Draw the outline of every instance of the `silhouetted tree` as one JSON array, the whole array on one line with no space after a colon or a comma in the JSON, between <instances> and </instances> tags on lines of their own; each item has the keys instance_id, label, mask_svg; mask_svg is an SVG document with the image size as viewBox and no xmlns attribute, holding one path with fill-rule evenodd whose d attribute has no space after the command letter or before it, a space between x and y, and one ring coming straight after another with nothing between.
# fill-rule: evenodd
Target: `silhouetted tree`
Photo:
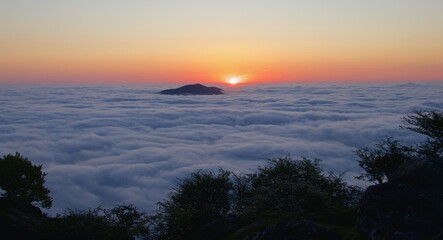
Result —
<instances>
[{"instance_id":1,"label":"silhouetted tree","mask_svg":"<svg viewBox=\"0 0 443 240\"><path fill-rule=\"evenodd\" d=\"M119 205L111 209L104 209L105 216L110 223L116 228L116 230L124 235L135 237L138 239L150 239L151 233L149 228L151 225L151 220L144 212L140 212L134 205L131 204L127 205Z\"/></svg>"},{"instance_id":2,"label":"silhouetted tree","mask_svg":"<svg viewBox=\"0 0 443 240\"><path fill-rule=\"evenodd\" d=\"M304 158L298 160L294 160L289 157L270 159L267 166L258 168L258 172L254 174L244 176L235 180L234 191L235 209L241 213L268 212L314 213L316 212L335 209L346 208L355 205L361 193L360 188L348 186L339 175L329 174L325 173L320 165L320 159L312 160Z\"/></svg>"},{"instance_id":3,"label":"silhouetted tree","mask_svg":"<svg viewBox=\"0 0 443 240\"><path fill-rule=\"evenodd\" d=\"M428 139L417 147L417 152L422 155L433 158L438 157L443 157L443 112L435 111L418 111L413 115L409 115L402 120L413 126L399 126L402 128L410 130L424 135L428 137Z\"/></svg>"},{"instance_id":4,"label":"silhouetted tree","mask_svg":"<svg viewBox=\"0 0 443 240\"><path fill-rule=\"evenodd\" d=\"M211 171L200 170L192 173L190 177L180 180L178 184L164 201L158 204L160 207L156 216L157 222L157 231L159 239L217 239L223 237L211 231L210 225L216 225L224 220L230 208L230 198L229 193L233 187L230 178L230 172L220 169L217 174Z\"/></svg>"},{"instance_id":5,"label":"silhouetted tree","mask_svg":"<svg viewBox=\"0 0 443 240\"><path fill-rule=\"evenodd\" d=\"M365 172L355 178L369 182L374 182L380 184L390 179L391 176L395 171L403 162L412 157L411 154L412 150L411 148L400 145L398 141L388 138L380 142L375 145L376 149L363 148L356 151L357 156L359 157L358 164Z\"/></svg>"},{"instance_id":6,"label":"silhouetted tree","mask_svg":"<svg viewBox=\"0 0 443 240\"><path fill-rule=\"evenodd\" d=\"M388 138L376 144L374 149L365 148L359 149L355 152L359 158L358 161L359 166L363 168L364 173L356 177L357 179L380 184L386 181L389 181L393 174L401 164L413 158L417 159L424 158L439 158L443 157L443 113L436 111L418 111L413 115L409 115L403 119L410 126L399 126L402 128L427 136L426 141L419 143L414 146L405 146L401 144L396 140Z\"/></svg>"},{"instance_id":7,"label":"silhouetted tree","mask_svg":"<svg viewBox=\"0 0 443 240\"><path fill-rule=\"evenodd\" d=\"M52 204L52 199L49 195L50 191L44 186L46 173L42 172L42 165L33 165L29 160L18 153L14 155L9 154L0 159L0 187L4 192L1 196L7 200L29 204L34 203L38 204L44 208L50 208Z\"/></svg>"}]
</instances>

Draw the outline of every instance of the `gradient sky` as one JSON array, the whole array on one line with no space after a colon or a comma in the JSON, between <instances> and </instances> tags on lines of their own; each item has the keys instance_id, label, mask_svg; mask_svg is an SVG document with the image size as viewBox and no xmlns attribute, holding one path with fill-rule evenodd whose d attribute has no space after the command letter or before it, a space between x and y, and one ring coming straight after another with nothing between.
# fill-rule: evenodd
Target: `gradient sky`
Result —
<instances>
[{"instance_id":1,"label":"gradient sky","mask_svg":"<svg viewBox=\"0 0 443 240\"><path fill-rule=\"evenodd\" d=\"M300 82L425 81L443 81L443 0L374 0L370 1L344 0L305 1L237 0L212 1L206 0L118 0L75 0L70 1L48 0L2 0L0 4L0 83L168 83L191 82L216 83L225 82L228 76L241 74L244 82L255 83Z\"/></svg>"}]
</instances>

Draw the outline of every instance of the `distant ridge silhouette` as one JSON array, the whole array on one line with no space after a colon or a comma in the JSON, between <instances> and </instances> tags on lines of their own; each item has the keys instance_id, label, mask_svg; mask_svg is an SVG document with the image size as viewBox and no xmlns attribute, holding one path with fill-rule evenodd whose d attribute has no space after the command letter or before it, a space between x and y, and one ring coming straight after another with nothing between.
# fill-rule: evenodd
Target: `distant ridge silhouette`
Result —
<instances>
[{"instance_id":1,"label":"distant ridge silhouette","mask_svg":"<svg viewBox=\"0 0 443 240\"><path fill-rule=\"evenodd\" d=\"M214 87L209 87L196 83L198 84L193 84L185 85L181 87L173 89L167 89L159 92L159 94L168 95L215 95L224 94L224 90L220 88Z\"/></svg>"}]
</instances>

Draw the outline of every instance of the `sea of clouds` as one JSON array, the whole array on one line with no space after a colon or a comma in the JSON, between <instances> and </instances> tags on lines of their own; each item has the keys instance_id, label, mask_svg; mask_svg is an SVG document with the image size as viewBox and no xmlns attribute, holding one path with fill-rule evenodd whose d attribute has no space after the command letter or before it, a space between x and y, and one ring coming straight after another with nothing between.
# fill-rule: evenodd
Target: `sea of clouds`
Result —
<instances>
[{"instance_id":1,"label":"sea of clouds","mask_svg":"<svg viewBox=\"0 0 443 240\"><path fill-rule=\"evenodd\" d=\"M142 210L150 212L156 209L156 203L166 197L178 178L183 178L196 169L215 169L219 167L239 173L249 173L266 164L266 159L289 154L293 157L321 158L324 169L343 175L351 184L362 184L352 177L362 172L356 162L355 149L372 145L389 135L408 144L421 140L420 136L399 128L403 117L417 110L443 110L443 84L429 84L353 85L347 84L293 85L226 86L227 94L214 96L170 96L155 94L166 86L143 85L117 86L0 86L0 155L19 152L37 164L42 164L54 204L49 213L61 213L68 209L82 209L99 206L110 207L123 203L132 203Z\"/></svg>"}]
</instances>

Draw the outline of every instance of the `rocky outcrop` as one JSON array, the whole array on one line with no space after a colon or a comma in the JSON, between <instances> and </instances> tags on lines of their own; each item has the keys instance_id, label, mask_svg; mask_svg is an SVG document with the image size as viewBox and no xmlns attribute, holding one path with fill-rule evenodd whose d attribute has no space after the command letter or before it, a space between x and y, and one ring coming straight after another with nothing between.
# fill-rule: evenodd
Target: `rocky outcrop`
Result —
<instances>
[{"instance_id":1,"label":"rocky outcrop","mask_svg":"<svg viewBox=\"0 0 443 240\"><path fill-rule=\"evenodd\" d=\"M410 240L415 239L437 239L437 236L443 232L443 159L420 159L408 161L398 168L389 182L369 187L365 193L359 205L359 213L357 221L357 228L363 235L372 239L406 239Z\"/></svg>"},{"instance_id":2,"label":"rocky outcrop","mask_svg":"<svg viewBox=\"0 0 443 240\"><path fill-rule=\"evenodd\" d=\"M224 93L223 89L215 87L207 87L201 84L190 84L192 85L187 85L174 89L169 89L159 92L159 94L170 95L215 95L224 94Z\"/></svg>"},{"instance_id":3,"label":"rocky outcrop","mask_svg":"<svg viewBox=\"0 0 443 240\"><path fill-rule=\"evenodd\" d=\"M41 211L39 208L29 204L22 204L10 202L5 199L0 199L0 238L5 240L14 239L14 240L21 239L37 240L42 239L40 228L48 219Z\"/></svg>"},{"instance_id":4,"label":"rocky outcrop","mask_svg":"<svg viewBox=\"0 0 443 240\"><path fill-rule=\"evenodd\" d=\"M304 220L298 221L282 221L272 227L266 229L254 236L251 240L275 240L279 239L284 240L313 239L320 240L341 240L342 238L339 234L334 231L330 229L310 221Z\"/></svg>"}]
</instances>

